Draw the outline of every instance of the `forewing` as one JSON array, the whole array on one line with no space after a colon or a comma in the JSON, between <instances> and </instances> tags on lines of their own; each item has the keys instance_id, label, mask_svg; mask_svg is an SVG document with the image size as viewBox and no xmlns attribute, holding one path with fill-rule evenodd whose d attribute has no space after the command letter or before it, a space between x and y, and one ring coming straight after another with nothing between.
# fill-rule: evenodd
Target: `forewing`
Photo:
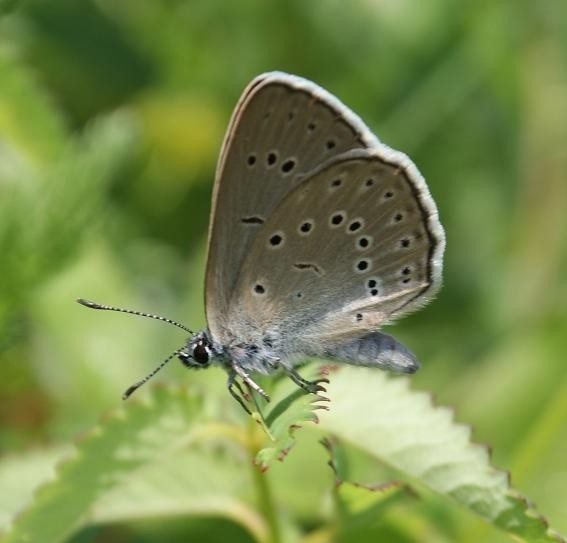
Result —
<instances>
[{"instance_id":1,"label":"forewing","mask_svg":"<svg viewBox=\"0 0 567 543\"><path fill-rule=\"evenodd\" d=\"M300 183L303 175L333 156L350 149L371 147L380 145L377 139L357 116L333 96L313 83L298 77L276 72L260 75L247 88L238 103L226 134L217 170L213 196L206 281L206 309L209 328L218 341L227 341L226 322L229 304L242 271L243 261L251 251L255 238L283 198Z\"/></svg>"},{"instance_id":2,"label":"forewing","mask_svg":"<svg viewBox=\"0 0 567 543\"><path fill-rule=\"evenodd\" d=\"M326 346L358 338L401 315L425 303L440 286L444 235L438 219L437 210L423 179L407 156L383 146L372 149L351 151L320 167L294 189L273 212L258 232L237 284L229 318L254 321L254 327L276 327L299 353L323 352Z\"/></svg>"}]
</instances>

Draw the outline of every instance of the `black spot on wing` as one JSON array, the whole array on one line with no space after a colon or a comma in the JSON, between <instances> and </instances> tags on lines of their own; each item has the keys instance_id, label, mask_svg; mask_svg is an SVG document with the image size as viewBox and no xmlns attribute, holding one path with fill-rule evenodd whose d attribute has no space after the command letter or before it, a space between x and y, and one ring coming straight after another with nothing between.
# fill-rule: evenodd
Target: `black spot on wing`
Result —
<instances>
[{"instance_id":1,"label":"black spot on wing","mask_svg":"<svg viewBox=\"0 0 567 543\"><path fill-rule=\"evenodd\" d=\"M295 262L294 267L299 270L311 270L315 273L319 275L322 275L322 270L316 265L312 263L296 263Z\"/></svg>"},{"instance_id":2,"label":"black spot on wing","mask_svg":"<svg viewBox=\"0 0 567 543\"><path fill-rule=\"evenodd\" d=\"M241 219L241 222L245 224L263 224L265 220L260 217L254 216L250 217L246 217Z\"/></svg>"}]
</instances>

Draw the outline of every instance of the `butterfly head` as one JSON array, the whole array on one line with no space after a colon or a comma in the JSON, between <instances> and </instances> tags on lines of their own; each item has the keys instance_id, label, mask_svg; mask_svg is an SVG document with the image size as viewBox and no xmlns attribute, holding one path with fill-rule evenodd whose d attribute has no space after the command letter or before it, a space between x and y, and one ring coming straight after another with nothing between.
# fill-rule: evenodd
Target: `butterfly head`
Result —
<instances>
[{"instance_id":1,"label":"butterfly head","mask_svg":"<svg viewBox=\"0 0 567 543\"><path fill-rule=\"evenodd\" d=\"M179 351L177 356L186 367L194 369L203 369L209 366L214 355L212 343L205 332L199 332L192 337L188 342L185 348Z\"/></svg>"}]
</instances>

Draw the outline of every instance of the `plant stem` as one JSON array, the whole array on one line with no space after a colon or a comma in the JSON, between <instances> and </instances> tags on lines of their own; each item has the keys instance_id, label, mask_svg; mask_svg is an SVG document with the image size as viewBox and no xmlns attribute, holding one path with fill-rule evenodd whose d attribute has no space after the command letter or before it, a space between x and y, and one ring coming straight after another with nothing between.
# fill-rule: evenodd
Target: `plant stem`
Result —
<instances>
[{"instance_id":1,"label":"plant stem","mask_svg":"<svg viewBox=\"0 0 567 543\"><path fill-rule=\"evenodd\" d=\"M259 509L265 520L269 533L268 543L282 543L279 521L268 479L267 473L261 471L254 463L255 457L261 446L257 422L250 417L249 429L250 443L249 449L250 453L252 474L256 489Z\"/></svg>"}]
</instances>

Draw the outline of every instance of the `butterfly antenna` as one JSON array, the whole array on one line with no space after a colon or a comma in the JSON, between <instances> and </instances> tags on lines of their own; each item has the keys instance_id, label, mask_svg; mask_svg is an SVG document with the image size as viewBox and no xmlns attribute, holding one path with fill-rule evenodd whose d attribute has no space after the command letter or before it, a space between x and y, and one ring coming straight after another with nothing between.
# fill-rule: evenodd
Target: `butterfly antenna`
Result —
<instances>
[{"instance_id":1,"label":"butterfly antenna","mask_svg":"<svg viewBox=\"0 0 567 543\"><path fill-rule=\"evenodd\" d=\"M157 373L173 358L179 354L181 351L180 349L175 351L170 355L156 368L146 376L142 379L131 386L126 390L122 396L122 399L125 400L134 392L143 385L149 380Z\"/></svg>"},{"instance_id":2,"label":"butterfly antenna","mask_svg":"<svg viewBox=\"0 0 567 543\"><path fill-rule=\"evenodd\" d=\"M150 318L168 323L178 327L193 335L194 332L182 324L173 320L157 315L116 307L110 306L79 298L77 302L89 308L111 311L121 312Z\"/></svg>"}]
</instances>

